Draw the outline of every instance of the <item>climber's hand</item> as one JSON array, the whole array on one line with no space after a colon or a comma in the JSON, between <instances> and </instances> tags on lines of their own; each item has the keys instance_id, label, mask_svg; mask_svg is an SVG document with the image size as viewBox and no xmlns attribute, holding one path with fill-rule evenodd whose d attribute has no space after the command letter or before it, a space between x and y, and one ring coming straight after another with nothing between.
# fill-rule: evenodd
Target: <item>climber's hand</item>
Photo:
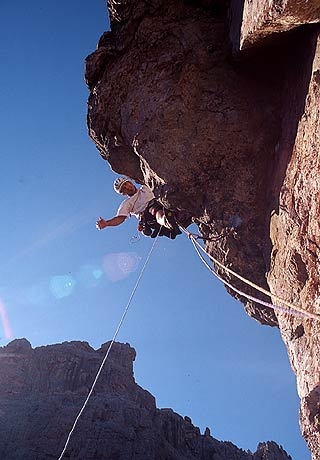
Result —
<instances>
[{"instance_id":1,"label":"climber's hand","mask_svg":"<svg viewBox=\"0 0 320 460\"><path fill-rule=\"evenodd\" d=\"M96 225L95 225L98 230L101 230L107 226L106 223L106 221L101 217L96 221Z\"/></svg>"}]
</instances>

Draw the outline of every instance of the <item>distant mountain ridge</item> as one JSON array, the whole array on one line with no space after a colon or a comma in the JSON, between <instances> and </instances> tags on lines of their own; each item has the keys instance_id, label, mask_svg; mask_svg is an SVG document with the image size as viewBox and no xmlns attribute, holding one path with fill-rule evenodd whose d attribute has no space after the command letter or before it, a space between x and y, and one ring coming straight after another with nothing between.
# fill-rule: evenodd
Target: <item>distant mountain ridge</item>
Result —
<instances>
[{"instance_id":1,"label":"distant mountain ridge","mask_svg":"<svg viewBox=\"0 0 320 460\"><path fill-rule=\"evenodd\" d=\"M73 460L258 460L291 460L290 456L274 442L259 443L256 453L247 452L228 442L219 441L211 437L209 427L203 435L192 423L189 417L182 417L170 409L157 409L154 397L135 382L133 368L136 352L130 345L115 342L90 400L79 421L64 457ZM17 339L0 349L1 372L0 377L0 458L7 460L42 460L57 459L61 453L67 436L88 392L110 342L95 350L86 342L68 342L40 347L33 349L27 339Z\"/></svg>"}]
</instances>

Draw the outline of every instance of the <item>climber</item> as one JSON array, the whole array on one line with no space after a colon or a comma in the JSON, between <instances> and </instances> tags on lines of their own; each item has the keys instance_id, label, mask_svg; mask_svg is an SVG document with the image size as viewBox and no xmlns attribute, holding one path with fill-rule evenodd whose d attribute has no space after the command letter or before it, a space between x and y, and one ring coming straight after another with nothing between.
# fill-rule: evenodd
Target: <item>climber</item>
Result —
<instances>
[{"instance_id":1,"label":"climber","mask_svg":"<svg viewBox=\"0 0 320 460\"><path fill-rule=\"evenodd\" d=\"M151 189L145 185L138 188L128 179L124 177L119 177L114 182L114 190L118 193L124 196L129 196L119 206L116 216L108 220L104 220L101 216L96 223L96 228L100 230L106 227L117 226L123 223L129 215L134 215L139 219L138 230L142 232L145 236L150 236L152 239L158 235L167 237L173 239L181 232L174 218L172 211L166 210L156 199Z\"/></svg>"}]
</instances>

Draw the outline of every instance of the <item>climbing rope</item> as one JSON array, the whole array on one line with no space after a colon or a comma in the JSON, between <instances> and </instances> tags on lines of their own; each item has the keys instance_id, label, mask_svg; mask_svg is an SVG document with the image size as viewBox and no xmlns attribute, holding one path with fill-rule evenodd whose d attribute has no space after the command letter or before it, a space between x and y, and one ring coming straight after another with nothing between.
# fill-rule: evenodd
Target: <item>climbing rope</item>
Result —
<instances>
[{"instance_id":1,"label":"climbing rope","mask_svg":"<svg viewBox=\"0 0 320 460\"><path fill-rule=\"evenodd\" d=\"M320 315L308 311L290 303L266 290L240 275L224 265L205 251L205 250L188 230L181 226L179 227L187 234L200 258L206 266L218 279L235 292L259 304L266 306L275 310L279 310L284 311L292 315L306 317L320 321ZM274 299L278 302L284 304L285 306L273 304L261 300L255 297L251 296L236 288L216 273L203 257L198 248L210 258L213 262L226 271L260 292Z\"/></svg>"},{"instance_id":2,"label":"climbing rope","mask_svg":"<svg viewBox=\"0 0 320 460\"><path fill-rule=\"evenodd\" d=\"M60 455L58 460L62 460L70 441L71 437L82 414L92 394L96 384L111 350L112 347L117 337L129 309L132 300L139 285L141 279L149 261L155 246L158 236L157 236L154 241L143 266L140 272L139 276L133 289L118 325L116 329L113 337L97 372L91 387L85 400L80 410L68 435L63 449Z\"/></svg>"},{"instance_id":3,"label":"climbing rope","mask_svg":"<svg viewBox=\"0 0 320 460\"><path fill-rule=\"evenodd\" d=\"M131 243L129 244L134 244L140 241L141 238L139 233L137 230L136 234L135 234L131 236L129 242Z\"/></svg>"}]
</instances>

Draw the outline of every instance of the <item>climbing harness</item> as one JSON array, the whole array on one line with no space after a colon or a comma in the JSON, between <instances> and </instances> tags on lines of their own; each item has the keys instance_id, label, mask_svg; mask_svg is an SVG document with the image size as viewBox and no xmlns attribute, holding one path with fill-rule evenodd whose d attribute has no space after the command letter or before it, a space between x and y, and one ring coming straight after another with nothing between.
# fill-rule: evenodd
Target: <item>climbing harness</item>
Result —
<instances>
[{"instance_id":1,"label":"climbing harness","mask_svg":"<svg viewBox=\"0 0 320 460\"><path fill-rule=\"evenodd\" d=\"M167 209L160 203L156 199L152 199L147 205L143 212L140 213L139 219L138 230L146 236L153 238L157 236L165 236L171 239L175 239L176 236L181 233L180 229L176 222L172 211ZM156 215L159 210L162 210L164 214L166 222L162 226L157 220Z\"/></svg>"},{"instance_id":2,"label":"climbing harness","mask_svg":"<svg viewBox=\"0 0 320 460\"><path fill-rule=\"evenodd\" d=\"M58 460L62 460L70 441L71 437L82 414L94 390L96 384L111 350L112 347L117 337L128 311L133 298L149 261L157 241L156 237L140 272L139 276L133 289L130 296L121 318L116 329L113 337L97 372L91 387L85 400L80 410L68 435L63 449L58 459Z\"/></svg>"},{"instance_id":3,"label":"climbing harness","mask_svg":"<svg viewBox=\"0 0 320 460\"><path fill-rule=\"evenodd\" d=\"M196 238L186 229L180 225L180 227L185 234L189 237L198 255L205 265L218 279L235 292L244 297L257 303L268 307L274 310L279 310L284 311L292 315L306 317L320 321L320 315L315 313L310 312L298 306L286 301L278 296L275 295L238 274L229 268L225 266L220 262L205 251L205 250L198 242ZM236 277L246 284L252 287L262 293L274 299L281 304L286 306L272 304L261 300L255 297L251 296L236 288L230 283L225 280L219 275L216 272L207 262L200 252L199 249L204 253L218 266L230 274Z\"/></svg>"}]
</instances>

